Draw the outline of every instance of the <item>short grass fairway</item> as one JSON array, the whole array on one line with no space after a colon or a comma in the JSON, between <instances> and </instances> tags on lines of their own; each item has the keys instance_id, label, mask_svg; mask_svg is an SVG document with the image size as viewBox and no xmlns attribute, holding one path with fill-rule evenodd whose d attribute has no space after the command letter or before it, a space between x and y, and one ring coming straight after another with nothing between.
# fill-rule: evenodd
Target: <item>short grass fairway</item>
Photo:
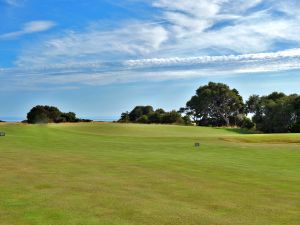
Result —
<instances>
[{"instance_id":1,"label":"short grass fairway","mask_svg":"<svg viewBox=\"0 0 300 225\"><path fill-rule=\"evenodd\" d=\"M0 225L7 225L219 225L300 225L300 135L259 135L243 134L239 130L172 126L103 124L27 125L4 124L0 126L0 131L5 131L7 135L0 138ZM195 142L201 142L201 148L194 148Z\"/></svg>"}]
</instances>

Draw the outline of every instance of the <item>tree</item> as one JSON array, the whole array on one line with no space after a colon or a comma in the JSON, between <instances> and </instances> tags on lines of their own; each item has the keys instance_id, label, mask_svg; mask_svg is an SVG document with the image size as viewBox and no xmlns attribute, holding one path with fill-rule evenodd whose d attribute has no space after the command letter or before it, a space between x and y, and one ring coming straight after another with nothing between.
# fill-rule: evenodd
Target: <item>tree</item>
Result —
<instances>
[{"instance_id":1,"label":"tree","mask_svg":"<svg viewBox=\"0 0 300 225\"><path fill-rule=\"evenodd\" d=\"M177 112L178 111L172 110L174 111L164 113L162 116L162 118L161 123L166 124L183 124L184 122L184 121L181 116L182 115Z\"/></svg>"},{"instance_id":2,"label":"tree","mask_svg":"<svg viewBox=\"0 0 300 225\"><path fill-rule=\"evenodd\" d=\"M296 119L295 119L296 121L292 128L292 132L299 133L300 133L300 96L299 96L295 98L294 105Z\"/></svg>"},{"instance_id":3,"label":"tree","mask_svg":"<svg viewBox=\"0 0 300 225\"><path fill-rule=\"evenodd\" d=\"M230 89L227 85L220 83L216 83L210 82L209 84L201 87L196 91L196 95L189 100L186 105L186 110L187 114L193 116L193 117L199 125L204 125L223 126L223 125L230 126L230 118L235 117L244 112L244 105L243 100L239 93L236 89Z\"/></svg>"},{"instance_id":4,"label":"tree","mask_svg":"<svg viewBox=\"0 0 300 225\"><path fill-rule=\"evenodd\" d=\"M47 123L51 123L72 122L91 122L91 120L87 120L79 119L77 118L75 113L71 112L65 113L61 112L58 108L51 106L43 106L40 105L33 107L27 115L27 122L32 124Z\"/></svg>"},{"instance_id":5,"label":"tree","mask_svg":"<svg viewBox=\"0 0 300 225\"><path fill-rule=\"evenodd\" d=\"M59 123L58 122L60 121L62 113L57 107L49 106L43 106L46 112L47 116L49 120L49 122Z\"/></svg>"},{"instance_id":6,"label":"tree","mask_svg":"<svg viewBox=\"0 0 300 225\"><path fill-rule=\"evenodd\" d=\"M61 113L61 116L60 117L62 118L63 122L77 122L80 120L76 118L76 114L72 112L67 112L69 113Z\"/></svg>"},{"instance_id":7,"label":"tree","mask_svg":"<svg viewBox=\"0 0 300 225\"><path fill-rule=\"evenodd\" d=\"M39 124L48 123L49 121L49 119L47 111L44 106L39 106L41 105L33 107L27 115L27 119L28 123L35 124Z\"/></svg>"},{"instance_id":8,"label":"tree","mask_svg":"<svg viewBox=\"0 0 300 225\"><path fill-rule=\"evenodd\" d=\"M150 123L157 123L157 124L161 123L162 119L162 115L165 113L160 113L160 112L156 110L155 112L150 114L148 117Z\"/></svg>"},{"instance_id":9,"label":"tree","mask_svg":"<svg viewBox=\"0 0 300 225\"><path fill-rule=\"evenodd\" d=\"M138 123L142 123L145 124L149 122L148 116L146 115L141 116L140 118L138 118L136 122Z\"/></svg>"},{"instance_id":10,"label":"tree","mask_svg":"<svg viewBox=\"0 0 300 225\"><path fill-rule=\"evenodd\" d=\"M144 123L165 124L184 124L188 125L191 124L190 118L191 117L187 116L182 117L180 113L174 110L170 112L167 112L161 108L154 110L152 106L136 106L130 113L126 112L121 114L121 119L120 117L119 122L123 122Z\"/></svg>"},{"instance_id":11,"label":"tree","mask_svg":"<svg viewBox=\"0 0 300 225\"><path fill-rule=\"evenodd\" d=\"M119 122L126 123L130 122L129 112L126 112L121 114L121 119L120 117Z\"/></svg>"},{"instance_id":12,"label":"tree","mask_svg":"<svg viewBox=\"0 0 300 225\"><path fill-rule=\"evenodd\" d=\"M165 112L165 111L166 110L159 108L155 110L155 113L162 114L166 113Z\"/></svg>"},{"instance_id":13,"label":"tree","mask_svg":"<svg viewBox=\"0 0 300 225\"><path fill-rule=\"evenodd\" d=\"M251 129L255 128L255 124L250 118L246 117L244 117L241 125L242 128Z\"/></svg>"},{"instance_id":14,"label":"tree","mask_svg":"<svg viewBox=\"0 0 300 225\"><path fill-rule=\"evenodd\" d=\"M298 97L297 95L292 95L288 96L283 93L274 92L269 95L260 97L258 96L251 96L247 102L247 109L249 113L253 113L253 122L255 122L257 130L267 133L282 133L291 132L296 129L297 118L297 106L296 101Z\"/></svg>"},{"instance_id":15,"label":"tree","mask_svg":"<svg viewBox=\"0 0 300 225\"><path fill-rule=\"evenodd\" d=\"M144 115L149 115L149 114L154 112L153 107L151 106L136 106L129 114L129 118L131 122L135 122Z\"/></svg>"}]
</instances>

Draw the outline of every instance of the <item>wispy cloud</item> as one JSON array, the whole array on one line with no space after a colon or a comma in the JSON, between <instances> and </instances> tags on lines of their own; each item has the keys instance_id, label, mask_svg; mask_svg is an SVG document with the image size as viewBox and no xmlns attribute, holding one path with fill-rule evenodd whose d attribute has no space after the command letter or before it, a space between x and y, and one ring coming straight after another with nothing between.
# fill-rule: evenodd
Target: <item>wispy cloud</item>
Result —
<instances>
[{"instance_id":1,"label":"wispy cloud","mask_svg":"<svg viewBox=\"0 0 300 225\"><path fill-rule=\"evenodd\" d=\"M238 55L233 55L211 56L188 57L160 58L145 59L135 60L129 60L124 63L131 67L140 67L173 66L178 66L199 65L203 65L211 63L224 63L241 62L245 63L245 67L249 62L255 62L267 60L280 60L296 58L300 58L300 49L299 48L295 49L291 49L282 51L265 53L246 54Z\"/></svg>"},{"instance_id":2,"label":"wispy cloud","mask_svg":"<svg viewBox=\"0 0 300 225\"><path fill-rule=\"evenodd\" d=\"M180 0L151 0L149 5L157 10L151 21L134 20L122 21L109 27L103 27L101 22L95 22L83 29L61 31L60 34L50 36L40 41L28 45L21 50L15 63L17 67L0 71L2 77L6 75L9 82L14 82L20 86L37 86L42 84L59 85L76 84L97 85L118 82L130 82L138 80L145 80L174 79L188 77L248 73L271 72L285 70L300 69L300 17L298 13L300 9L300 4L293 0L288 1L280 0ZM24 34L44 31L54 26L52 21L36 21L27 24L19 31L0 35L0 39L17 37Z\"/></svg>"},{"instance_id":3,"label":"wispy cloud","mask_svg":"<svg viewBox=\"0 0 300 225\"><path fill-rule=\"evenodd\" d=\"M150 54L159 50L164 42L168 40L168 33L160 24L150 23L132 22L123 24L112 30L101 30L101 25L95 24L80 32L71 31L67 31L60 35L54 38L50 38L44 42L38 43L24 50L20 55L17 61L17 65L26 67L28 65L42 66L50 63L54 63L63 61L68 62L73 62L75 61L79 63L87 61L102 60L104 61L116 59L121 59L139 56L144 56ZM39 49L43 49L43 51L39 51Z\"/></svg>"},{"instance_id":4,"label":"wispy cloud","mask_svg":"<svg viewBox=\"0 0 300 225\"><path fill-rule=\"evenodd\" d=\"M205 49L213 49L215 50L239 53L252 53L264 51L270 51L279 41L293 41L300 42L300 25L298 16L295 14L288 16L283 16L288 13L287 7L290 7L290 2L279 0L275 2L271 0L241 0L237 1L229 0L205 0L201 1L189 0L185 1L175 0L155 0L153 5L162 10L162 18L170 23L165 26L173 34L172 42L168 47L178 54L186 54L187 51L191 54L198 54ZM294 5L294 9L300 9L299 4ZM282 13L283 15L279 17L273 15L277 13ZM264 6L255 8L263 2Z\"/></svg>"},{"instance_id":5,"label":"wispy cloud","mask_svg":"<svg viewBox=\"0 0 300 225\"><path fill-rule=\"evenodd\" d=\"M40 67L5 69L0 70L0 75L2 79L0 87L5 89L10 84L20 89L31 89L36 90L44 86L70 89L70 87L75 88L81 85L104 85L114 83L121 83L150 80L154 81L185 78L232 75L236 75L248 73L259 73L285 71L296 69L300 69L300 49L290 49L292 50L264 53L235 55L213 56L207 56L180 58L159 58L136 60L129 60L109 62L97 61L92 62L70 63L51 64L44 67Z\"/></svg>"},{"instance_id":6,"label":"wispy cloud","mask_svg":"<svg viewBox=\"0 0 300 225\"><path fill-rule=\"evenodd\" d=\"M23 35L40 32L48 30L55 26L55 23L52 21L32 21L23 25L22 29L16 31L3 34L0 34L0 40L7 39L12 39L17 38Z\"/></svg>"},{"instance_id":7,"label":"wispy cloud","mask_svg":"<svg viewBox=\"0 0 300 225\"><path fill-rule=\"evenodd\" d=\"M13 6L18 6L23 5L21 4L25 1L23 0L2 0L7 4Z\"/></svg>"}]
</instances>

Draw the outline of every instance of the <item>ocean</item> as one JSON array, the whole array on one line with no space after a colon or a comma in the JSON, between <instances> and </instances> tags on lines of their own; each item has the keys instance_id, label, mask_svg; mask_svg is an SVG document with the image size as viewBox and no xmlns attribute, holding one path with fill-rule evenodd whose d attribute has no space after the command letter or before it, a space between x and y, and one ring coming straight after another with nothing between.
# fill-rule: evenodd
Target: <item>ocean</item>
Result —
<instances>
[{"instance_id":1,"label":"ocean","mask_svg":"<svg viewBox=\"0 0 300 225\"><path fill-rule=\"evenodd\" d=\"M103 117L99 116L101 117L78 117L81 118L86 119L90 119L94 121L98 121L111 122L116 121L120 118L117 116L105 116ZM0 116L0 120L2 121L9 122L20 122L26 119L25 117L14 117Z\"/></svg>"}]
</instances>

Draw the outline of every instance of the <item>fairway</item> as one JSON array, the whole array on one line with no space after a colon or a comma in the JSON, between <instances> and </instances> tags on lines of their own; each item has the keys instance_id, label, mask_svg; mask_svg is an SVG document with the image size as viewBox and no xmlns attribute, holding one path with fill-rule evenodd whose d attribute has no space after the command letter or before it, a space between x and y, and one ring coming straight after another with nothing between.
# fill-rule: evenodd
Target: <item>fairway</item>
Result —
<instances>
[{"instance_id":1,"label":"fairway","mask_svg":"<svg viewBox=\"0 0 300 225\"><path fill-rule=\"evenodd\" d=\"M233 129L156 125L81 123L77 124L24 125L18 124L1 124L0 131L6 132L6 137L0 137L0 225L6 225L300 225L300 134L280 134L270 135L248 134L238 129ZM201 148L194 148L195 142L201 142Z\"/></svg>"}]
</instances>

